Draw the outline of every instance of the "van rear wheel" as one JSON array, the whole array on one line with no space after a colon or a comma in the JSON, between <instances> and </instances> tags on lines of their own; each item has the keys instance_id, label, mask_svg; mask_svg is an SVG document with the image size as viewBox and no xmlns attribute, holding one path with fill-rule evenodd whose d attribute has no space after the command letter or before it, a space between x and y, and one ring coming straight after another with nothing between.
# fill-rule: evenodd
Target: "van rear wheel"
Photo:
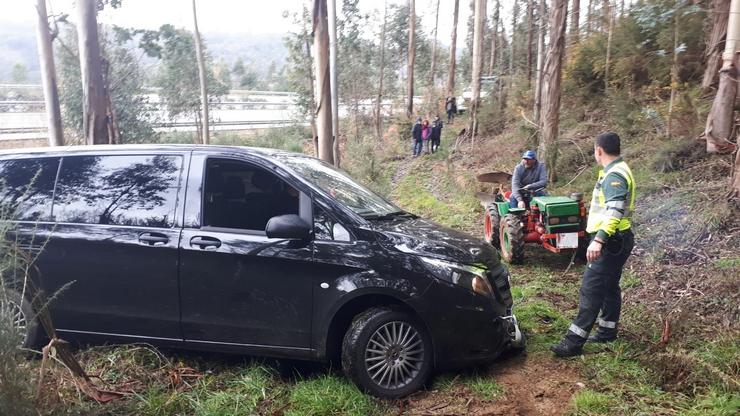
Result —
<instances>
[{"instance_id":1,"label":"van rear wheel","mask_svg":"<svg viewBox=\"0 0 740 416\"><path fill-rule=\"evenodd\" d=\"M432 346L431 341L423 325L411 315L400 310L388 307L378 307L369 309L355 318L344 338L342 350L342 364L345 374L363 390L378 397L389 399L399 398L414 392L423 386L432 374Z\"/></svg>"}]
</instances>

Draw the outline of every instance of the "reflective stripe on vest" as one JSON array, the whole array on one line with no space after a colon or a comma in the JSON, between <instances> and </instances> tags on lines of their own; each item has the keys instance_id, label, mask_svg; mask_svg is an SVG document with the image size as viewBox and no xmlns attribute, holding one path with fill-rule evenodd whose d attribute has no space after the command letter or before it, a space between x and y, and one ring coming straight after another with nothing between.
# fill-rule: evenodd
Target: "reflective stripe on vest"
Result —
<instances>
[{"instance_id":1,"label":"reflective stripe on vest","mask_svg":"<svg viewBox=\"0 0 740 416\"><path fill-rule=\"evenodd\" d=\"M602 169L599 173L597 183L593 191L591 205L590 204L587 226L587 233L595 233L608 221L609 217L614 217L621 218L616 229L620 231L625 231L631 227L631 216L634 211L635 195L635 184L631 170L625 162L622 161L615 164L606 172ZM603 180L610 173L617 173L626 180L628 188L627 201L611 201L607 203L602 184ZM625 214L622 214L615 209L623 209ZM625 206L628 200L630 206Z\"/></svg>"}]
</instances>

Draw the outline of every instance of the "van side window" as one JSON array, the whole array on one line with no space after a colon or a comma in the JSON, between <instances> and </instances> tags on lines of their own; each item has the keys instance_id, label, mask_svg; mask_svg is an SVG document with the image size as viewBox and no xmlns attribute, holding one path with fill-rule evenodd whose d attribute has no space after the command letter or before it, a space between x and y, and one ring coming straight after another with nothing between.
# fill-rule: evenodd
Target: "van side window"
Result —
<instances>
[{"instance_id":1,"label":"van side window","mask_svg":"<svg viewBox=\"0 0 740 416\"><path fill-rule=\"evenodd\" d=\"M299 214L299 192L273 173L248 163L226 159L211 158L207 160L203 207L203 226L240 229L264 232L268 220L274 216L288 214Z\"/></svg>"},{"instance_id":2,"label":"van side window","mask_svg":"<svg viewBox=\"0 0 740 416\"><path fill-rule=\"evenodd\" d=\"M334 221L319 205L315 204L313 205L314 225L314 231L315 239L318 240L338 241L347 242L352 240L349 233L345 227L339 223Z\"/></svg>"},{"instance_id":3,"label":"van side window","mask_svg":"<svg viewBox=\"0 0 740 416\"><path fill-rule=\"evenodd\" d=\"M173 155L107 155L105 156L78 156L64 157L55 195L53 213L56 221L74 223L126 225L168 228L173 225L182 163L182 157Z\"/></svg>"},{"instance_id":4,"label":"van side window","mask_svg":"<svg viewBox=\"0 0 740 416\"><path fill-rule=\"evenodd\" d=\"M51 213L51 201L60 158L38 158L31 159L0 160L0 219L24 221L40 221L49 220Z\"/></svg>"}]
</instances>

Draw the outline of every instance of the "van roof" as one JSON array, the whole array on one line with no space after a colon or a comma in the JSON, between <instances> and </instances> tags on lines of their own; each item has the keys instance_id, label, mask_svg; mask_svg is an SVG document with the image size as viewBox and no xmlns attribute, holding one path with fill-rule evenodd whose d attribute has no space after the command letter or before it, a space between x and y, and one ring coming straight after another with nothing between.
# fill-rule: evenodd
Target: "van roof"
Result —
<instances>
[{"instance_id":1,"label":"van roof","mask_svg":"<svg viewBox=\"0 0 740 416\"><path fill-rule=\"evenodd\" d=\"M276 149L240 146L212 145L188 144L124 144L122 145L74 145L54 147L42 147L26 148L6 149L0 150L0 156L10 155L47 154L53 154L57 155L100 152L108 153L138 151L182 151L203 150L227 152L252 153L266 156L283 155L303 155L303 154Z\"/></svg>"}]
</instances>

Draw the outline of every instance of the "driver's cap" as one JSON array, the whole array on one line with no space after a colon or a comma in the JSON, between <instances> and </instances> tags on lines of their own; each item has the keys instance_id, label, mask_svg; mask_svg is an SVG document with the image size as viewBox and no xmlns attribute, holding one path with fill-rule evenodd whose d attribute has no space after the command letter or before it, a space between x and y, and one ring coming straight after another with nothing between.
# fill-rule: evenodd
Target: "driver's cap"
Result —
<instances>
[{"instance_id":1,"label":"driver's cap","mask_svg":"<svg viewBox=\"0 0 740 416\"><path fill-rule=\"evenodd\" d=\"M532 150L526 150L522 155L522 159L536 159L536 152Z\"/></svg>"}]
</instances>

